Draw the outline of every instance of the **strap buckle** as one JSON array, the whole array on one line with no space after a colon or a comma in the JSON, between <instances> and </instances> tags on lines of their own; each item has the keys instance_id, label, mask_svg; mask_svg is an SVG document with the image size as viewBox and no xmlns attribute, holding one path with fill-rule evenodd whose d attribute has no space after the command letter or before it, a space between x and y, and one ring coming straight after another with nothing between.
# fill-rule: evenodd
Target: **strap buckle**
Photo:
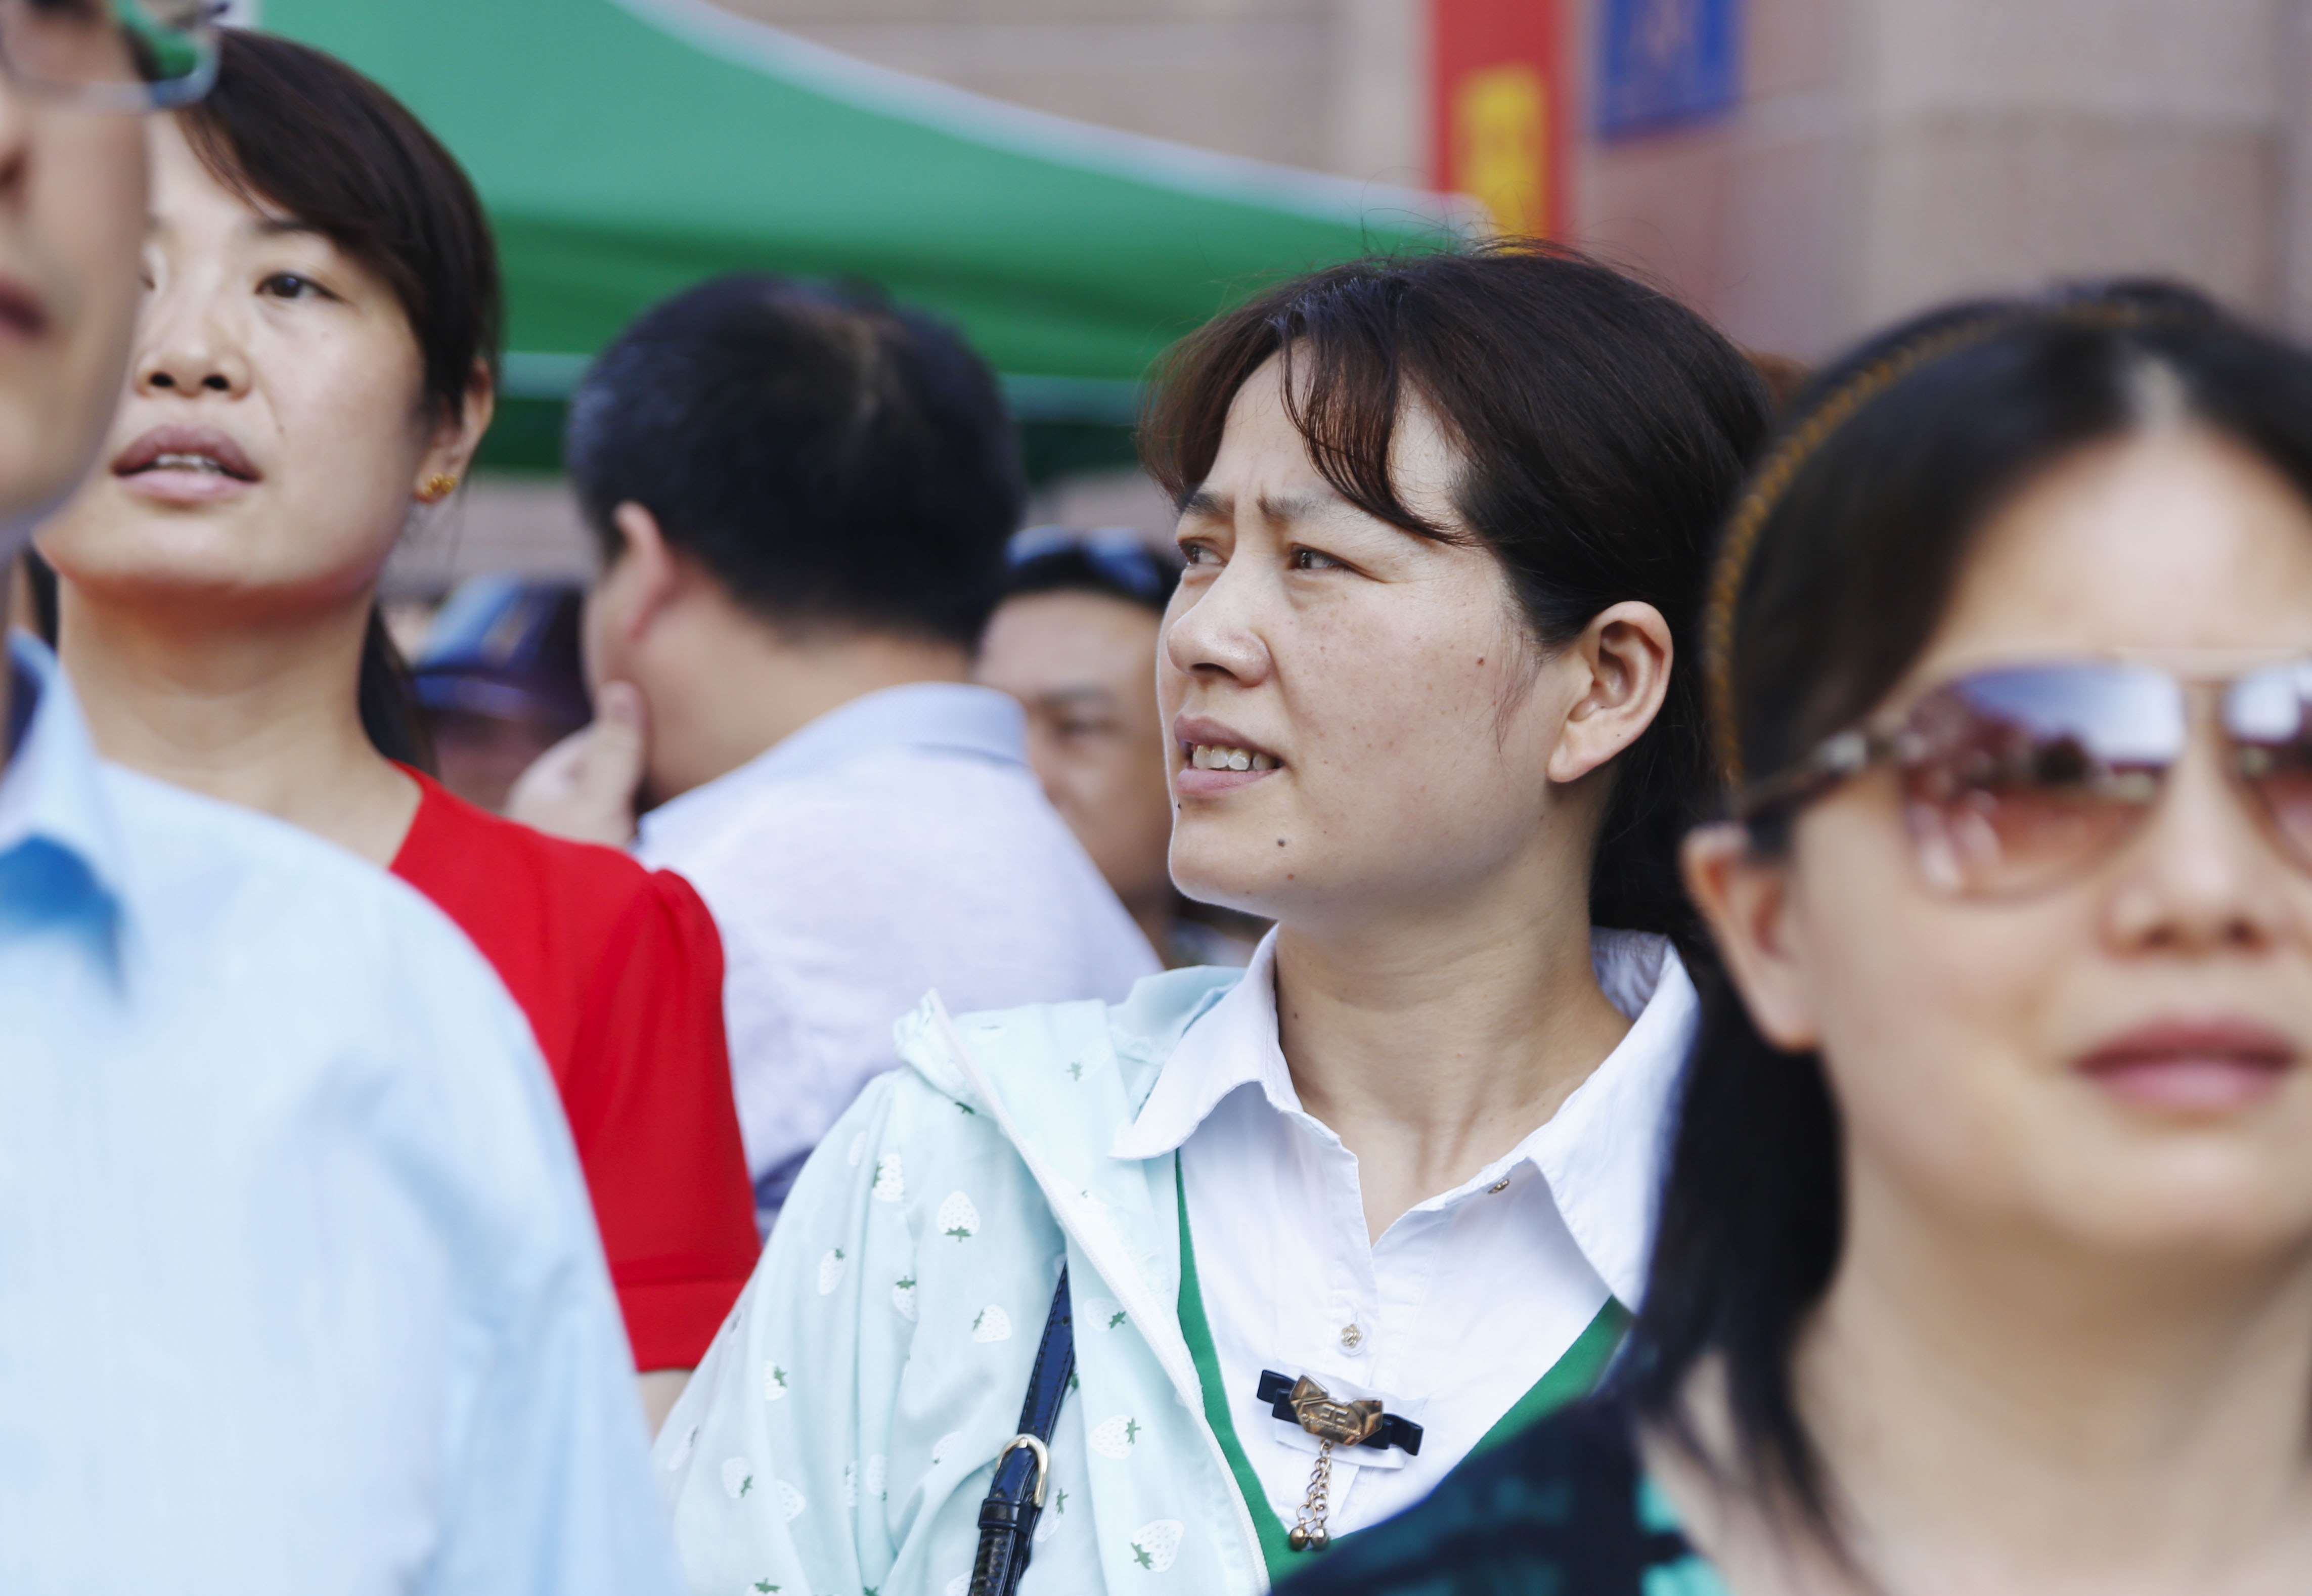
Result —
<instances>
[{"instance_id":1,"label":"strap buckle","mask_svg":"<svg viewBox=\"0 0 2312 1596\"><path fill-rule=\"evenodd\" d=\"M1044 1506L1050 1468L1050 1455L1046 1443L1035 1434L1023 1433L1013 1437L999 1452L994 1464L999 1471L1004 1460L1013 1451L1025 1447L1032 1453L1036 1466L1033 1499L1035 1506L1039 1510Z\"/></svg>"}]
</instances>

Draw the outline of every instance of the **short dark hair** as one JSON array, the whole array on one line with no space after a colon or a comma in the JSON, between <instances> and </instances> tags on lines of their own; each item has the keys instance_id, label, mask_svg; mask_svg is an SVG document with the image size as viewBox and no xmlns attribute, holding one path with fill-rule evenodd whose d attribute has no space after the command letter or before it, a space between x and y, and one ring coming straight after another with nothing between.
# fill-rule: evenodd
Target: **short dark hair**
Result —
<instances>
[{"instance_id":1,"label":"short dark hair","mask_svg":"<svg viewBox=\"0 0 2312 1596\"><path fill-rule=\"evenodd\" d=\"M477 364L496 373L504 311L495 239L471 181L455 159L408 110L381 86L331 55L277 36L229 29L223 31L217 83L206 96L178 114L189 145L215 180L253 204L268 204L319 232L390 285L405 313L423 357L423 397L439 416L460 417Z\"/></svg>"},{"instance_id":2,"label":"short dark hair","mask_svg":"<svg viewBox=\"0 0 2312 1596\"><path fill-rule=\"evenodd\" d=\"M191 149L216 180L253 205L270 205L319 232L386 282L400 304L422 357L421 399L434 417L460 417L477 367L496 378L504 319L502 280L495 241L480 201L461 166L416 118L382 87L325 52L276 36L228 28L222 33L218 78L208 94L177 115ZM372 609L359 669L358 701L365 732L381 752L429 770L434 758L409 671L380 615Z\"/></svg>"},{"instance_id":3,"label":"short dark hair","mask_svg":"<svg viewBox=\"0 0 2312 1596\"><path fill-rule=\"evenodd\" d=\"M1758 376L1739 351L1701 317L1658 290L1570 251L1531 241L1509 241L1461 252L1366 259L1316 272L1280 285L1207 325L1170 355L1143 423L1143 452L1150 472L1178 502L1200 485L1218 453L1230 403L1248 379L1273 355L1285 366L1285 403L1318 471L1353 505L1416 537L1452 541L1458 534L1422 518L1403 501L1390 471L1391 442L1405 403L1418 396L1436 415L1464 463L1454 506L1477 541L1501 560L1536 639L1546 648L1570 641L1600 611L1625 600L1652 602L1672 628L1676 657L1668 699L1653 725L1615 761L1617 776L1591 874L1590 913L1599 925L1668 934L1691 948L1696 931L1677 872L1677 841L1710 787L1710 762L1691 645L1708 539L1768 425L1768 401Z\"/></svg>"},{"instance_id":4,"label":"short dark hair","mask_svg":"<svg viewBox=\"0 0 2312 1596\"><path fill-rule=\"evenodd\" d=\"M603 351L582 380L570 408L565 454L583 509L612 560L624 547L612 518L620 503L636 502L656 517L670 545L696 559L738 601L775 626L854 627L973 645L1003 590L1005 542L1021 517L1026 499L1018 442L994 376L954 329L872 289L740 273L704 283L647 311Z\"/></svg>"},{"instance_id":5,"label":"short dark hair","mask_svg":"<svg viewBox=\"0 0 2312 1596\"><path fill-rule=\"evenodd\" d=\"M1937 311L1878 338L1835 364L1800 398L1733 522L1712 595L1712 662L1721 730L1745 779L1754 783L1790 770L1825 738L1867 717L1909 672L1940 625L1983 526L2018 493L2077 452L2144 425L2148 377L2174 392L2187 417L2251 451L2312 503L2312 355L2230 319L2195 293L2167 285L2131 283L2064 289L2039 300L1974 303ZM1765 1040L1721 972L1703 969L1700 1029L1681 1094L1650 1282L1622 1370L1636 1411L1715 1468L1683 1424L1686 1381L1704 1364L1721 1369L1738 1453L1724 1482L1772 1509L1790 1509L1835 1549L1835 1495L1793 1399L1791 1363L1800 1333L1835 1276L1844 1237L1841 1120L1817 1053L1785 1053ZM1750 824L1751 846L1769 858L1788 846L1787 808Z\"/></svg>"}]
</instances>

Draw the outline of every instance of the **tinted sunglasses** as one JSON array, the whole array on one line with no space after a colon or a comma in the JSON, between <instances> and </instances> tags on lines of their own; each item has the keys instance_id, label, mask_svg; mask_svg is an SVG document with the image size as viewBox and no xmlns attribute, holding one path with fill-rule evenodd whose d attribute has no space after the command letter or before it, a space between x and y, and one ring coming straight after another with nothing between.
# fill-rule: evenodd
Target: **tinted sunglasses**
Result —
<instances>
[{"instance_id":1,"label":"tinted sunglasses","mask_svg":"<svg viewBox=\"0 0 2312 1596\"><path fill-rule=\"evenodd\" d=\"M2149 665L2118 662L2064 662L2001 668L1963 676L1930 691L1887 725L1852 729L1824 741L1798 769L1750 789L1739 806L1747 820L1807 801L1882 762L1895 767L1914 857L1930 889L1955 896L2008 896L2051 886L2111 855L2135 833L2159 800L2168 772L2184 755L2196 718L2212 715L2223 739L2224 766L2273 843L2293 864L2312 871L2312 660L2296 660L2221 679L2185 678Z\"/></svg>"}]
</instances>

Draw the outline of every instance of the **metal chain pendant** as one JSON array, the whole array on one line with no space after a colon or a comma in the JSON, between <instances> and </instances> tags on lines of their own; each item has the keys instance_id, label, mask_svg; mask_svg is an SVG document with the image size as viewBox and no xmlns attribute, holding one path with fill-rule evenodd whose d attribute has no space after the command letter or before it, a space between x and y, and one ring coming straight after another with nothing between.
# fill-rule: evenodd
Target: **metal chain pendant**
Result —
<instances>
[{"instance_id":1,"label":"metal chain pendant","mask_svg":"<svg viewBox=\"0 0 2312 1596\"><path fill-rule=\"evenodd\" d=\"M1325 1521L1329 1511L1328 1494L1334 1442L1327 1438L1321 1442L1307 1494L1300 1508L1296 1523L1288 1535L1288 1544L1292 1551L1324 1551L1330 1539Z\"/></svg>"},{"instance_id":2,"label":"metal chain pendant","mask_svg":"<svg viewBox=\"0 0 2312 1596\"><path fill-rule=\"evenodd\" d=\"M1344 1401L1333 1398L1317 1382L1304 1376L1295 1382L1288 1399L1300 1427L1320 1441L1309 1489L1293 1528L1288 1534L1288 1544L1293 1551L1322 1551L1330 1541L1326 1521L1329 1510L1329 1487L1333 1450L1336 1444L1357 1445L1374 1434L1383 1421L1382 1403L1370 1400Z\"/></svg>"}]
</instances>

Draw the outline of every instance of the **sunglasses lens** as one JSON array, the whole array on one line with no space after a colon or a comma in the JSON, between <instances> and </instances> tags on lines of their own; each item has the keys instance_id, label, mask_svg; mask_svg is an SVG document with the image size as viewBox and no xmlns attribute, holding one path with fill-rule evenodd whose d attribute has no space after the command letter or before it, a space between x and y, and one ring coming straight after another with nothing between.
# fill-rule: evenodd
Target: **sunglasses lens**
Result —
<instances>
[{"instance_id":1,"label":"sunglasses lens","mask_svg":"<svg viewBox=\"0 0 2312 1596\"><path fill-rule=\"evenodd\" d=\"M2001 894L2032 890L2100 856L2127 835L2159 794L2162 774L2185 745L2185 706L2176 683L2159 672L2123 666L2052 666L1984 672L1950 684L1922 700L1905 723L1898 751L1905 779L1906 815L1922 870L1931 886L1957 894Z\"/></svg>"},{"instance_id":2,"label":"sunglasses lens","mask_svg":"<svg viewBox=\"0 0 2312 1596\"><path fill-rule=\"evenodd\" d=\"M2224 715L2241 774L2262 802L2264 810L2284 845L2300 859L2312 861L2312 664L2295 663L2250 674L2233 683L2227 695Z\"/></svg>"}]
</instances>

